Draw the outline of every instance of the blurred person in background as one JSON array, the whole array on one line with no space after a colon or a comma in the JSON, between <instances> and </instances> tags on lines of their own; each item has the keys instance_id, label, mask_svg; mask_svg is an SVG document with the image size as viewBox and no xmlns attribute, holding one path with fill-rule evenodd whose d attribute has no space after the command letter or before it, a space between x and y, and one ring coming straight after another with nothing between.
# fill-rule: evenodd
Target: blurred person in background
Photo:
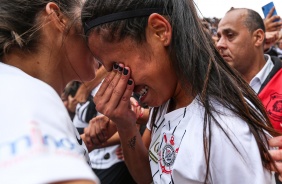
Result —
<instances>
[{"instance_id":1,"label":"blurred person in background","mask_svg":"<svg viewBox=\"0 0 282 184\"><path fill-rule=\"evenodd\" d=\"M76 105L78 104L78 102L75 97L76 93L78 89L81 84L81 82L77 81L72 81L68 83L64 89L63 93L61 94L61 98L65 106L66 107L71 118L72 119L74 118Z\"/></svg>"}]
</instances>

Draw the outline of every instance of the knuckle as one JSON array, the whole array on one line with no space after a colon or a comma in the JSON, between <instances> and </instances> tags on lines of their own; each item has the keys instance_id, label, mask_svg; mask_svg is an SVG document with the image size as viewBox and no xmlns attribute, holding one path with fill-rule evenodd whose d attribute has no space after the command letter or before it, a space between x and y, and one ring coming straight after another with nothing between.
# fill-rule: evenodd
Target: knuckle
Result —
<instances>
[{"instance_id":1,"label":"knuckle","mask_svg":"<svg viewBox=\"0 0 282 184\"><path fill-rule=\"evenodd\" d=\"M128 101L130 99L128 97L124 96L120 99L123 101Z\"/></svg>"},{"instance_id":2,"label":"knuckle","mask_svg":"<svg viewBox=\"0 0 282 184\"><path fill-rule=\"evenodd\" d=\"M84 134L87 136L89 136L89 129L87 128L84 129Z\"/></svg>"},{"instance_id":3,"label":"knuckle","mask_svg":"<svg viewBox=\"0 0 282 184\"><path fill-rule=\"evenodd\" d=\"M95 119L93 117L89 122L89 124L94 124L95 123Z\"/></svg>"},{"instance_id":4,"label":"knuckle","mask_svg":"<svg viewBox=\"0 0 282 184\"><path fill-rule=\"evenodd\" d=\"M109 88L112 89L113 89L117 86L116 85L114 82L110 82L109 84Z\"/></svg>"},{"instance_id":5,"label":"knuckle","mask_svg":"<svg viewBox=\"0 0 282 184\"><path fill-rule=\"evenodd\" d=\"M102 94L101 96L98 92L93 98L93 100L97 107L97 103L99 99L100 97L101 99Z\"/></svg>"},{"instance_id":6,"label":"knuckle","mask_svg":"<svg viewBox=\"0 0 282 184\"><path fill-rule=\"evenodd\" d=\"M103 104L101 103L97 103L95 108L97 108L95 109L99 112L102 112L103 106Z\"/></svg>"},{"instance_id":7,"label":"knuckle","mask_svg":"<svg viewBox=\"0 0 282 184\"><path fill-rule=\"evenodd\" d=\"M120 92L121 91L115 90L112 92L116 95L120 95L122 93Z\"/></svg>"},{"instance_id":8,"label":"knuckle","mask_svg":"<svg viewBox=\"0 0 282 184\"><path fill-rule=\"evenodd\" d=\"M103 113L104 115L109 116L110 116L110 114L112 110L108 108L106 108Z\"/></svg>"},{"instance_id":9,"label":"knuckle","mask_svg":"<svg viewBox=\"0 0 282 184\"><path fill-rule=\"evenodd\" d=\"M106 121L107 117L106 116L102 116L101 119L102 121Z\"/></svg>"},{"instance_id":10,"label":"knuckle","mask_svg":"<svg viewBox=\"0 0 282 184\"><path fill-rule=\"evenodd\" d=\"M111 83L111 79L112 81L111 76L112 75L108 75L104 80L103 83L107 83L107 84Z\"/></svg>"}]
</instances>

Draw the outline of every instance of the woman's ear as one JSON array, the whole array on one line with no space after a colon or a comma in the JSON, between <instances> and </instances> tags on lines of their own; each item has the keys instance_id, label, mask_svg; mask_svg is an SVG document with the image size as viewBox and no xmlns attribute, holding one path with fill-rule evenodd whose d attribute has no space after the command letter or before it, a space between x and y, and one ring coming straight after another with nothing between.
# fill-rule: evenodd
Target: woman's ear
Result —
<instances>
[{"instance_id":1,"label":"woman's ear","mask_svg":"<svg viewBox=\"0 0 282 184\"><path fill-rule=\"evenodd\" d=\"M46 5L46 11L48 15L49 16L51 21L55 23L53 24L59 29L63 31L66 29L67 25L67 20L65 16L61 13L60 9L56 3L50 2Z\"/></svg>"},{"instance_id":2,"label":"woman's ear","mask_svg":"<svg viewBox=\"0 0 282 184\"><path fill-rule=\"evenodd\" d=\"M149 34L154 36L156 38L163 43L164 46L166 46L170 45L171 41L172 33L172 29L171 25L167 19L163 16L159 14L155 13L154 13L150 15L148 19L148 28Z\"/></svg>"}]
</instances>

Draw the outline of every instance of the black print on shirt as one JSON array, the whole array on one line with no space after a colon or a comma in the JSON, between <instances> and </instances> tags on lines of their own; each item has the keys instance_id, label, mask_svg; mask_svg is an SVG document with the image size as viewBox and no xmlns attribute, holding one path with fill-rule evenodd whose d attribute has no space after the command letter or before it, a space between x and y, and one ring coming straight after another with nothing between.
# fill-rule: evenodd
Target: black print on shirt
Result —
<instances>
[{"instance_id":1,"label":"black print on shirt","mask_svg":"<svg viewBox=\"0 0 282 184\"><path fill-rule=\"evenodd\" d=\"M83 139L79 138L76 137L77 140L80 145L82 145L82 140Z\"/></svg>"},{"instance_id":2,"label":"black print on shirt","mask_svg":"<svg viewBox=\"0 0 282 184\"><path fill-rule=\"evenodd\" d=\"M165 118L164 118L159 125L154 131L154 132L158 132L157 131L165 121Z\"/></svg>"},{"instance_id":3,"label":"black print on shirt","mask_svg":"<svg viewBox=\"0 0 282 184\"><path fill-rule=\"evenodd\" d=\"M186 113L186 108L185 106L183 118L185 117Z\"/></svg>"}]
</instances>

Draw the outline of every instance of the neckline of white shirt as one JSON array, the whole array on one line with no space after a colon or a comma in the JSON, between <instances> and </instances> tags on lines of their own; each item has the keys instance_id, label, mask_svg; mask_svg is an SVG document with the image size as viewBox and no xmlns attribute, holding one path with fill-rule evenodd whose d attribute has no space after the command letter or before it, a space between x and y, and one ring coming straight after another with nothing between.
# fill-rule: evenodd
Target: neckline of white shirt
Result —
<instances>
[{"instance_id":1,"label":"neckline of white shirt","mask_svg":"<svg viewBox=\"0 0 282 184\"><path fill-rule=\"evenodd\" d=\"M255 92L258 93L260 89L262 84L266 79L269 74L274 66L273 62L272 61L270 56L266 54L265 53L264 57L268 59L267 60L264 66L254 77L250 82L250 85Z\"/></svg>"}]
</instances>

